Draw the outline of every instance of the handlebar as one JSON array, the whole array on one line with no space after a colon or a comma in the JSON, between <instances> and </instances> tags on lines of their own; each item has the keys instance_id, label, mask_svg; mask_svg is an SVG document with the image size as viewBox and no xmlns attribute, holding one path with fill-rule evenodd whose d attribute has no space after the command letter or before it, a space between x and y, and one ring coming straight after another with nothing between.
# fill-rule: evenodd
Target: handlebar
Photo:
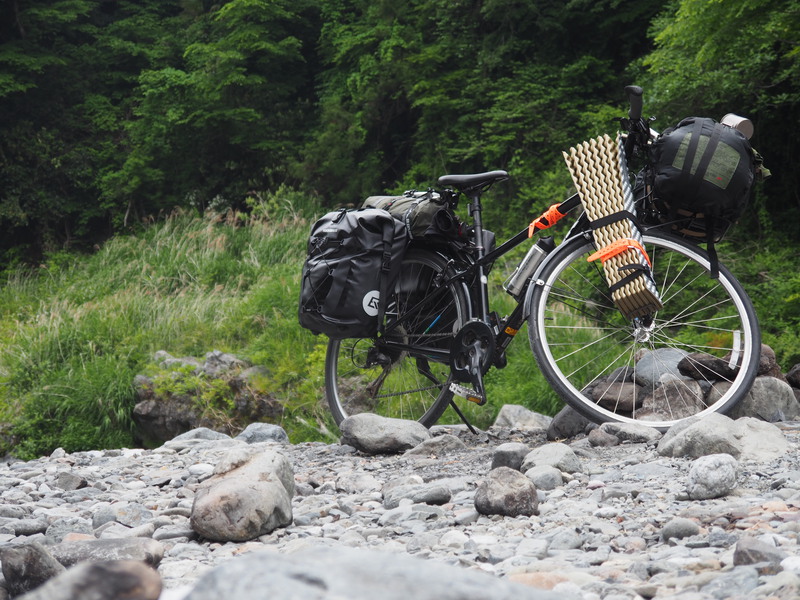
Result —
<instances>
[{"instance_id":1,"label":"handlebar","mask_svg":"<svg viewBox=\"0 0 800 600\"><path fill-rule=\"evenodd\" d=\"M649 126L642 122L643 100L643 91L641 87L633 85L625 86L625 90L628 95L630 106L628 114L628 134L624 144L624 150L627 157L630 158L636 145L641 143L646 140L649 135Z\"/></svg>"},{"instance_id":2,"label":"handlebar","mask_svg":"<svg viewBox=\"0 0 800 600\"><path fill-rule=\"evenodd\" d=\"M642 97L643 93L642 87L631 85L625 87L625 90L628 95L630 104L629 117L632 121L636 121L640 119L642 115L643 103Z\"/></svg>"}]
</instances>

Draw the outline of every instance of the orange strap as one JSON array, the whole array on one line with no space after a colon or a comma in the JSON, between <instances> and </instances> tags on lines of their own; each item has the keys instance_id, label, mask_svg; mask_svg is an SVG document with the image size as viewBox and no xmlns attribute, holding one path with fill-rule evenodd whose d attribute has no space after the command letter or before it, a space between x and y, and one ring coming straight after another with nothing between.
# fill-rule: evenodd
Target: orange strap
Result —
<instances>
[{"instance_id":1,"label":"orange strap","mask_svg":"<svg viewBox=\"0 0 800 600\"><path fill-rule=\"evenodd\" d=\"M651 261L645 250L639 242L630 238L623 238L617 240L595 252L586 259L590 262L599 259L604 263L611 258L629 249L634 249L639 250L642 255L645 259L650 267L652 267Z\"/></svg>"},{"instance_id":2,"label":"orange strap","mask_svg":"<svg viewBox=\"0 0 800 600\"><path fill-rule=\"evenodd\" d=\"M532 237L536 231L546 229L552 226L567 214L565 213L561 213L558 209L561 204L553 204L539 217L531 222L528 229L528 238Z\"/></svg>"}]
</instances>

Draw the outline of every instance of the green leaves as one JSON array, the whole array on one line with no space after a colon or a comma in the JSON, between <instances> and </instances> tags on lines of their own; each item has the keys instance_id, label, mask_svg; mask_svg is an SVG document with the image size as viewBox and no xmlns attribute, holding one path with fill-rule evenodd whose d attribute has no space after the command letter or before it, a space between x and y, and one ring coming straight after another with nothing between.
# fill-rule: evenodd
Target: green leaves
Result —
<instances>
[{"instance_id":1,"label":"green leaves","mask_svg":"<svg viewBox=\"0 0 800 600\"><path fill-rule=\"evenodd\" d=\"M644 84L647 110L659 115L662 127L685 115L742 112L758 118L757 133L770 143L755 142L777 175L768 185L787 199L800 184L789 164L797 143L783 134L785 124L798 122L800 11L788 0L675 1L551 0L414 0L399 3L386 0L284 0L162 1L21 0L0 6L0 226L4 229L0 253L25 242L24 253L34 256L68 245L87 244L172 207L243 207L248 194L274 191L286 183L319 193L328 206L358 203L365 195L430 185L444 172L512 168L512 181L499 191L499 201L527 210L541 174L563 169L559 151L584 138L616 129L606 116L624 112L623 86L631 82Z\"/></svg>"},{"instance_id":2,"label":"green leaves","mask_svg":"<svg viewBox=\"0 0 800 600\"><path fill-rule=\"evenodd\" d=\"M649 71L645 85L646 103L660 118L656 128L663 129L681 118L694 114L713 117L718 120L729 111L746 116L755 123L754 147L764 156L765 163L774 175L763 187L765 198L760 204L768 218L772 218L775 225L797 239L797 228L783 224L795 223L800 212L800 204L796 192L800 184L800 174L796 168L797 136L786 132L800 122L800 53L797 48L800 34L800 8L790 0L769 1L765 0L679 0L653 23L652 34L657 47L643 60Z\"/></svg>"}]
</instances>

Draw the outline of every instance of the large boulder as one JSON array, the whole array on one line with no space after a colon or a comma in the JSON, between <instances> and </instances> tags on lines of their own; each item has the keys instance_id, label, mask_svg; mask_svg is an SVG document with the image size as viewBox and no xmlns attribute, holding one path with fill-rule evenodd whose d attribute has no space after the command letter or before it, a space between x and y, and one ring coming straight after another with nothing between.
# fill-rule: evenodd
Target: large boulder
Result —
<instances>
[{"instance_id":1,"label":"large boulder","mask_svg":"<svg viewBox=\"0 0 800 600\"><path fill-rule=\"evenodd\" d=\"M292 468L285 456L273 450L262 450L255 446L248 446L230 451L216 467L213 476L202 483L196 493L190 519L192 529L201 536L211 540L243 542L271 532L277 528L289 525L292 521L292 509L291 500L294 494L294 476Z\"/></svg>"},{"instance_id":2,"label":"large boulder","mask_svg":"<svg viewBox=\"0 0 800 600\"><path fill-rule=\"evenodd\" d=\"M144 564L136 561L106 561L97 563L83 563L72 568L45 583L31 592L17 598L17 600L89 600L110 599L141 600L158 600L162 590L161 578L156 571Z\"/></svg>"},{"instance_id":3,"label":"large boulder","mask_svg":"<svg viewBox=\"0 0 800 600\"><path fill-rule=\"evenodd\" d=\"M385 417L370 413L362 413L345 418L340 424L341 438L341 443L355 448L369 454L392 454L406 451L429 439L431 435L427 428L419 422Z\"/></svg>"},{"instance_id":4,"label":"large boulder","mask_svg":"<svg viewBox=\"0 0 800 600\"><path fill-rule=\"evenodd\" d=\"M22 544L0 548L0 560L6 584L6 588L12 597L26 593L40 586L50 579L64 572L65 569L42 544L35 543Z\"/></svg>"},{"instance_id":5,"label":"large boulder","mask_svg":"<svg viewBox=\"0 0 800 600\"><path fill-rule=\"evenodd\" d=\"M751 389L745 397L728 414L735 419L745 416L753 417L770 422L775 422L795 420L800 414L800 405L790 385L783 380L770 376L759 376L755 380Z\"/></svg>"},{"instance_id":6,"label":"large boulder","mask_svg":"<svg viewBox=\"0 0 800 600\"><path fill-rule=\"evenodd\" d=\"M346 598L350 600L409 600L436 600L447 599L470 600L575 600L570 595L540 590L483 573L429 560L425 560L401 554L394 554L362 549L320 547L287 555L266 551L253 553L225 562L204 576L184 600L217 600L221 598L234 598L238 600L260 600L264 598L290 598L294 600L321 600L325 598Z\"/></svg>"},{"instance_id":7,"label":"large boulder","mask_svg":"<svg viewBox=\"0 0 800 600\"><path fill-rule=\"evenodd\" d=\"M259 382L270 374L261 366L249 367L245 362L232 355L215 350L206 354L203 361L190 357L176 358L164 351L157 352L154 358L158 365L166 372L165 376L175 381L175 385L156 386L156 379L141 375L136 376L133 383L137 401L132 415L137 428L137 435L144 446L154 447L172 439L179 434L201 427L224 431L228 434L235 435L250 423L262 421L277 421L283 413L283 405L278 399L259 391ZM210 411L203 397L203 385L217 385L221 383L231 405ZM180 382L187 377L194 377L193 385L181 386Z\"/></svg>"},{"instance_id":8,"label":"large boulder","mask_svg":"<svg viewBox=\"0 0 800 600\"><path fill-rule=\"evenodd\" d=\"M788 444L782 432L776 426L757 419L746 417L735 421L729 417L716 413L687 419L670 428L658 444L658 452L664 456L697 458L714 454L728 454L740 460L746 459L766 461L782 456L788 449Z\"/></svg>"}]
</instances>

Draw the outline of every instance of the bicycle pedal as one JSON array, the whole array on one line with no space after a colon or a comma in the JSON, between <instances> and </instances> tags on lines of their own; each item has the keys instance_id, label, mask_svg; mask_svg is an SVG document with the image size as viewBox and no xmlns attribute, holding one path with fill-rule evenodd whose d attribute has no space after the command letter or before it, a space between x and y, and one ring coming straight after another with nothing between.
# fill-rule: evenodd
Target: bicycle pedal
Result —
<instances>
[{"instance_id":1,"label":"bicycle pedal","mask_svg":"<svg viewBox=\"0 0 800 600\"><path fill-rule=\"evenodd\" d=\"M463 398L480 406L484 405L486 402L486 397L482 396L473 390L452 381L449 388L453 394Z\"/></svg>"}]
</instances>

